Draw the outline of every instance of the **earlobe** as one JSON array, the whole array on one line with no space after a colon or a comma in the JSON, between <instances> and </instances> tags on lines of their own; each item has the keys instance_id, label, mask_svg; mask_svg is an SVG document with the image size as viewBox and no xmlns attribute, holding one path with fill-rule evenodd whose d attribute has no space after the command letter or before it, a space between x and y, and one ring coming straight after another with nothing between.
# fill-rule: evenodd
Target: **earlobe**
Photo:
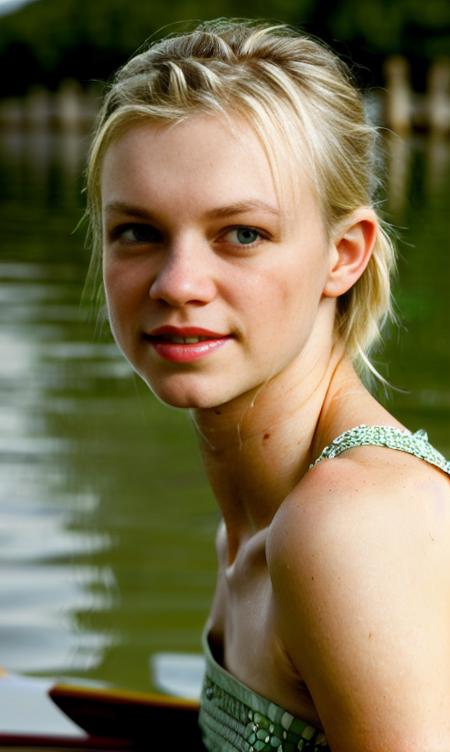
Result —
<instances>
[{"instance_id":1,"label":"earlobe","mask_svg":"<svg viewBox=\"0 0 450 752\"><path fill-rule=\"evenodd\" d=\"M340 224L336 229L332 243L331 254L331 266L323 293L327 297L338 297L344 294L354 285L364 272L370 259L377 236L378 222L375 212L369 208L361 208L347 217L344 224Z\"/></svg>"}]
</instances>

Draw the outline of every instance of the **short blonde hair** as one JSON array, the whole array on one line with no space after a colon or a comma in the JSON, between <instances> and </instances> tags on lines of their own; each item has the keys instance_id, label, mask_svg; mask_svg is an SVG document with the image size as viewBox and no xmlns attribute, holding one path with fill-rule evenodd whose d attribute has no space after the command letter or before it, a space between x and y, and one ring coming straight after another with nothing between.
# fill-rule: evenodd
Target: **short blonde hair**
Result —
<instances>
[{"instance_id":1,"label":"short blonde hair","mask_svg":"<svg viewBox=\"0 0 450 752\"><path fill-rule=\"evenodd\" d=\"M373 206L377 182L374 169L377 129L367 120L362 99L345 64L321 43L287 27L251 22L219 21L202 23L189 33L165 38L134 57L119 70L105 98L98 120L88 162L87 179L88 212L93 244L90 278L98 280L101 255L101 214L100 175L103 156L109 144L134 122L143 120L166 122L181 121L194 114L215 113L243 116L253 127L261 139L273 168L284 154L295 188L295 172L306 164L315 185L328 231L359 206ZM390 275L396 260L393 245L380 219L373 253L365 272L351 289L338 299L336 327L356 365L373 369L367 354L380 337L382 324L391 314Z\"/></svg>"}]
</instances>

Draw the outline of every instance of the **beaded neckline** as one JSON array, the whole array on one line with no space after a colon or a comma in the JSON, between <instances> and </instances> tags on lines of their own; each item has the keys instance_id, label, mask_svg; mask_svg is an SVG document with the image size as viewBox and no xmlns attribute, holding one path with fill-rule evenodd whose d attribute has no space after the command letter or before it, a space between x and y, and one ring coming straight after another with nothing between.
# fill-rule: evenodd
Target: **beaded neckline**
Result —
<instances>
[{"instance_id":1,"label":"beaded neckline","mask_svg":"<svg viewBox=\"0 0 450 752\"><path fill-rule=\"evenodd\" d=\"M450 462L429 443L426 431L420 430L413 433L405 429L401 429L391 426L361 424L341 434L325 447L315 461L310 465L310 469L314 467L324 459L333 459L349 449L361 446L381 446L411 454L429 463L450 474Z\"/></svg>"}]
</instances>

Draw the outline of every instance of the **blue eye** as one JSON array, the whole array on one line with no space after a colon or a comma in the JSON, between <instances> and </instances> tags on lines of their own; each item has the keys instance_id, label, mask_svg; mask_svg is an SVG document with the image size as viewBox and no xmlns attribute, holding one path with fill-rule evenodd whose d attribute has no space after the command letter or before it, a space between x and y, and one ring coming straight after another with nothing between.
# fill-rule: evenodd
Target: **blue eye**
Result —
<instances>
[{"instance_id":1,"label":"blue eye","mask_svg":"<svg viewBox=\"0 0 450 752\"><path fill-rule=\"evenodd\" d=\"M261 233L257 230L253 228L249 227L241 226L228 231L224 237L227 239L231 236L234 236L230 242L243 246L250 246L256 243L261 237Z\"/></svg>"}]
</instances>

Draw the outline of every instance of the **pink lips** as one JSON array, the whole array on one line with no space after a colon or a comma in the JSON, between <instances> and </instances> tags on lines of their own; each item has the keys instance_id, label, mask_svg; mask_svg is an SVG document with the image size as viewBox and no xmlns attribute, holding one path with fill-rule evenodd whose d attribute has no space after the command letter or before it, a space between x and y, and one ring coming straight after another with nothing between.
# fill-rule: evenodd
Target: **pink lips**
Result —
<instances>
[{"instance_id":1,"label":"pink lips","mask_svg":"<svg viewBox=\"0 0 450 752\"><path fill-rule=\"evenodd\" d=\"M199 327L184 327L164 326L151 331L146 337L160 357L175 363L188 363L196 361L206 356L221 347L230 339L230 335L226 335Z\"/></svg>"}]
</instances>

